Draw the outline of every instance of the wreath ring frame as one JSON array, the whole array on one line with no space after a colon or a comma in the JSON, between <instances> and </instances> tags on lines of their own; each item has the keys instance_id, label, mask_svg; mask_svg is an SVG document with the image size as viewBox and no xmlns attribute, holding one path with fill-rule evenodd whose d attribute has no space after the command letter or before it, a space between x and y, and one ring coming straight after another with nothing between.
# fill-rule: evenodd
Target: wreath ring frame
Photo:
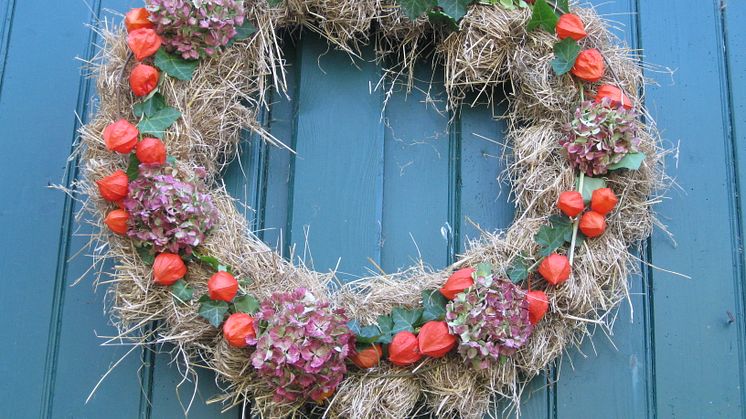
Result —
<instances>
[{"instance_id":1,"label":"wreath ring frame","mask_svg":"<svg viewBox=\"0 0 746 419\"><path fill-rule=\"evenodd\" d=\"M476 6L462 19L459 31L439 38L435 54L445 65L445 83L451 106L457 106L467 90L479 90L510 80L515 95L510 99L508 142L513 148L513 161L508 170L517 209L515 221L505 232L484 233L453 267L435 273L419 266L393 275L378 275L343 286L330 295L327 285L335 279L333 273L320 273L288 262L252 234L229 194L216 181L225 165L236 156L240 130L249 129L273 144L278 142L257 123L258 110L267 105L263 96L270 86L284 89L284 68L276 29L302 26L320 34L333 46L356 56L360 45L370 42L371 21L379 24L375 37L377 59L396 57L394 72L407 76L422 49L421 40L432 29L425 18L412 22L384 0L289 0L279 8L260 2L248 7L248 18L257 24L257 34L226 49L222 54L202 62L190 82L165 77L159 90L183 115L163 138L169 151L176 159L175 167L182 173L193 173L195 167L205 167L211 187L209 191L220 213L218 225L202 246L208 252L254 280L249 290L260 298L302 286L346 309L350 317L367 323L398 305L417 304L422 290L438 287L445 281L448 269L474 262L489 262L501 273L520 252L535 253L534 234L553 212L558 193L574 188L575 176L560 150L561 124L571 118L580 90L570 76L558 77L550 72L554 34L524 30L531 15L525 10L510 11L494 6ZM552 310L534 331L527 345L505 364L476 374L452 357L430 361L430 365L404 374L385 364L373 372L350 371L325 409L332 417L406 417L424 393L426 405L436 414L481 417L487 411L493 391L506 397L518 408L522 387L570 345L580 346L590 324L611 328L614 317L606 315L628 296L627 279L637 260L628 249L650 235L654 221L651 196L665 186L663 154L655 127L649 118L640 133L640 149L648 156L640 170L615 173L608 178L624 205L609 218L609 230L600 238L586 242L574 261L572 278L564 287L548 290ZM144 342L153 333L143 333L154 320L160 321L156 337L148 343L174 342L174 357L205 362L225 386L225 393L217 399L234 406L251 397L255 412L267 417L286 416L289 407L272 403L271 395L246 372L250 355L227 345L216 330L197 316L195 305L176 306L168 291L152 286L149 268L138 257L132 241L108 233L104 229L94 238L95 266L108 259L117 260L114 284L109 290L112 317L122 336ZM131 66L123 29L100 28L105 43L90 69L96 76L100 102L96 115L81 130L81 157L84 179L77 188L90 196L83 210L91 211L100 223L110 205L98 197L94 181L127 164L125 157L108 152L100 136L106 124L130 114L134 98L122 76ZM642 104L643 74L636 57L609 32L603 20L591 9L572 7L585 23L588 35L582 44L601 50L609 70L604 78L630 93L634 103ZM204 290L209 273L203 266L190 266L187 280L198 290ZM357 305L364 294L365 308ZM185 374L193 373L191 364Z\"/></svg>"}]
</instances>

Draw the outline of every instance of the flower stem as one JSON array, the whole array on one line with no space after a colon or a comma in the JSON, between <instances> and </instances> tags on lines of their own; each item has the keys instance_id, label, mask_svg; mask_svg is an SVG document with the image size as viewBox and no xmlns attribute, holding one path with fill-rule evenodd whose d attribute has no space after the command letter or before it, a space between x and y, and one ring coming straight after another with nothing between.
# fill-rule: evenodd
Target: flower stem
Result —
<instances>
[{"instance_id":1,"label":"flower stem","mask_svg":"<svg viewBox=\"0 0 746 419\"><path fill-rule=\"evenodd\" d=\"M569 262L572 267L574 256L575 246L579 224L580 216L578 216L573 224L573 232L570 247ZM584 179L584 173L581 169L578 184L578 190L582 195Z\"/></svg>"}]
</instances>

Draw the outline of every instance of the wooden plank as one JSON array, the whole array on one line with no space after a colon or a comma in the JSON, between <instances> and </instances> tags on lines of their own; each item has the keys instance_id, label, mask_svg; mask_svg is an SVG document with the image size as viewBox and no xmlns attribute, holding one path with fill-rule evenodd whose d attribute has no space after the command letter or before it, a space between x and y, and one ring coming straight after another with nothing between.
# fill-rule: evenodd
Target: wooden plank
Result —
<instances>
[{"instance_id":1,"label":"wooden plank","mask_svg":"<svg viewBox=\"0 0 746 419\"><path fill-rule=\"evenodd\" d=\"M381 267L387 272L392 272L412 266L420 258L436 269L444 268L449 261L448 248L448 238L442 232L449 230L449 148L451 144L448 123L449 115L445 110L445 92L442 83L442 70L433 75L430 60L424 60L417 65L415 73L416 81L412 94L407 95L406 86L395 86L385 108L385 140Z\"/></svg>"},{"instance_id":2,"label":"wooden plank","mask_svg":"<svg viewBox=\"0 0 746 419\"><path fill-rule=\"evenodd\" d=\"M269 146L265 150L263 162L266 182L261 209L261 224L259 233L261 238L268 244L276 248L284 257L288 257L290 244L284 240L288 222L289 184L291 177L292 153L285 148ZM283 49L287 71L287 95L280 92L273 92L269 121L270 132L285 145L291 146L293 142L293 134L296 128L297 119L295 113L295 106L298 96L298 82L300 75L300 69L298 58L299 52L294 41L287 35Z\"/></svg>"},{"instance_id":3,"label":"wooden plank","mask_svg":"<svg viewBox=\"0 0 746 419\"><path fill-rule=\"evenodd\" d=\"M2 90L0 94L0 123L3 128L4 146L13 151L13 156L0 169L4 181L0 189L2 196L8 197L0 222L3 234L0 250L4 255L0 264L1 277L19 279L0 296L2 331L7 338L0 370L4 378L1 388L0 405L11 408L16 417L49 416L56 406L63 408L68 401L59 398L74 395L53 393L59 380L64 379L67 359L57 353L57 344L67 339L63 325L66 284L78 268L65 266L66 260L80 243L69 239L74 227L70 218L74 209L71 200L61 193L46 189L46 185L67 180L63 174L77 124L74 111L84 114L87 96L81 86L80 63L73 58L84 53L90 40L88 28L83 23L91 21L92 15L88 5L27 1L2 4L2 10L13 10L12 22L4 16L3 31L9 36L3 59ZM87 394L111 361L121 355L117 349L100 358L92 357L84 370L80 371L75 382L78 393L70 401L79 412ZM108 403L107 407L117 409L125 415L136 414L136 375L112 378L123 390L131 389L135 399L102 397L93 402L92 412ZM56 28L55 41L51 43L48 31L39 30L41 21L45 28ZM96 312L101 324L105 324L99 300ZM88 328L88 338L94 331Z\"/></svg>"},{"instance_id":4,"label":"wooden plank","mask_svg":"<svg viewBox=\"0 0 746 419\"><path fill-rule=\"evenodd\" d=\"M340 278L347 278L364 273L370 257L374 262L380 259L383 134L379 121L382 103L380 93L371 91L380 77L376 63L359 61L353 63L347 54L330 49L325 42L315 37L305 36L299 65L301 70L297 107L297 126L294 143L297 154L293 160L287 236L286 242L296 245L297 256L319 271L334 269L339 264Z\"/></svg>"},{"instance_id":5,"label":"wooden plank","mask_svg":"<svg viewBox=\"0 0 746 419\"><path fill-rule=\"evenodd\" d=\"M484 231L493 231L510 227L516 210L510 200L511 187L508 181L499 182L498 177L508 167L504 158L504 148L507 125L505 120L495 119L506 114L507 108L502 90L499 88L493 92L494 105L478 104L472 107L468 105L475 99L471 96L465 100L466 105L461 109L459 121L461 149L460 154L460 216L456 223L462 237L461 243L457 248L458 253L463 251L469 239L478 239L481 234L480 229Z\"/></svg>"},{"instance_id":6,"label":"wooden plank","mask_svg":"<svg viewBox=\"0 0 746 419\"><path fill-rule=\"evenodd\" d=\"M662 86L649 89L647 102L653 116L664 129L665 137L674 144L682 143L679 152L668 160L667 171L684 190L671 192L671 198L659 206L660 213L678 239L676 247L661 233L655 232L653 239L652 260L655 265L690 275L693 279L685 280L662 271L655 271L653 295L657 414L661 417L737 417L743 414L743 377L739 367L739 321L730 323L730 313L736 313L740 298L736 285L740 279L739 233L736 223L738 215L734 199L733 155L730 151L727 85L724 70L720 1L682 3L668 1L664 2L640 2L641 39L649 62L658 63L677 70L672 79L664 74L648 74L660 80Z\"/></svg>"},{"instance_id":7,"label":"wooden plank","mask_svg":"<svg viewBox=\"0 0 746 419\"><path fill-rule=\"evenodd\" d=\"M624 301L620 307L614 324L613 335L608 338L599 328L590 339L586 338L579 351L571 349L569 358L565 357L560 367L560 379L557 384L556 413L557 418L596 417L631 417L640 418L653 415L648 409L648 396L653 389L647 379L652 373L649 360L652 355L648 344L649 338L646 332L647 280L640 275L633 275L628 279L630 284L630 300ZM634 48L639 48L636 38L637 26L636 2L632 0L613 2L596 2L597 12L608 19L618 36ZM592 399L587 396L593 394Z\"/></svg>"},{"instance_id":8,"label":"wooden plank","mask_svg":"<svg viewBox=\"0 0 746 419\"><path fill-rule=\"evenodd\" d=\"M743 320L746 313L746 281L744 281L744 255L743 250L745 215L743 210L746 203L743 191L746 186L746 23L746 4L742 2L728 2L721 11L724 15L723 23L724 27L727 66L728 76L731 140L731 147L734 152L738 182L735 186L739 201L738 211L740 216L739 233L740 264L741 270L734 287L736 296L742 296L741 300L736 302L736 310L734 314L737 323L739 335L739 366L741 374L741 395L742 417L746 417L746 324Z\"/></svg>"},{"instance_id":9,"label":"wooden plank","mask_svg":"<svg viewBox=\"0 0 746 419\"><path fill-rule=\"evenodd\" d=\"M84 249L92 229L89 225L75 223L67 233L67 247L62 264L69 260L63 270L64 284L60 290L56 329L57 339L48 343L48 351L55 351L53 377L49 389L48 415L52 417L93 417L106 416L112 409L134 418L138 413L141 397L138 369L141 349L128 346L100 346L104 340L100 336L116 336L116 329L108 324L108 318L104 313L106 285L93 291L89 284L92 278L88 271L92 262ZM80 78L79 102L76 113L84 117L90 113L89 105L94 88L92 80ZM127 2L109 0L92 5L98 18L102 18L101 9L124 9ZM87 45L83 45L84 56L91 57L95 54L96 34L90 30ZM87 404L85 400L101 378L113 365L118 365L106 378ZM79 205L67 207L68 212L63 219L63 228L73 222L72 217L79 209ZM69 162L68 170L75 175L75 162ZM73 283L83 277L80 286L72 287Z\"/></svg>"}]
</instances>

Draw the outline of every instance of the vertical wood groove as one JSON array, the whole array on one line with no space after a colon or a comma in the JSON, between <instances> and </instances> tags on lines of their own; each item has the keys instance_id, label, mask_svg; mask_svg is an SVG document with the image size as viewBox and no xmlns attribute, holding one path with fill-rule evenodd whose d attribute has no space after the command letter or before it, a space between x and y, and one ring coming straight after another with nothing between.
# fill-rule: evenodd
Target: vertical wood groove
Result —
<instances>
[{"instance_id":1,"label":"vertical wood groove","mask_svg":"<svg viewBox=\"0 0 746 419\"><path fill-rule=\"evenodd\" d=\"M292 123L291 134L291 142L290 146L291 150L288 185L287 208L287 218L284 232L281 232L284 242L282 246L284 257L290 257L291 253L292 239L292 230L294 215L294 196L296 171L296 167L298 132L298 126L301 82L303 62L303 43L302 36L298 41L296 46L295 69L295 88L291 95L291 105L292 109L291 118Z\"/></svg>"},{"instance_id":2,"label":"vertical wood groove","mask_svg":"<svg viewBox=\"0 0 746 419\"><path fill-rule=\"evenodd\" d=\"M40 408L40 418L52 417L54 398L53 390L55 386L61 328L63 319L62 314L64 303L70 253L70 243L74 229L73 224L75 220L74 211L75 202L69 194L65 194L58 241L59 245L54 280L45 359ZM92 80L81 73L79 77L76 111L69 154L72 154L76 145L81 121L77 116L84 120L87 118L89 105L91 98L91 86ZM64 182L65 186L69 188L78 175L78 159L69 159L66 164ZM84 51L87 60L93 59L95 52L97 33L90 29ZM101 5L100 0L95 0L91 10L89 25L93 26L100 16ZM7 50L3 60L7 59Z\"/></svg>"},{"instance_id":3,"label":"vertical wood groove","mask_svg":"<svg viewBox=\"0 0 746 419\"><path fill-rule=\"evenodd\" d=\"M732 236L733 268L735 272L734 279L736 322L730 327L738 327L737 335L740 382L741 415L746 418L746 386L742 385L746 382L746 341L746 332L739 322L743 323L744 307L746 303L746 295L744 295L744 285L746 281L744 277L744 255L743 248L744 244L743 211L740 199L741 194L739 158L737 143L736 126L733 92L733 76L730 59L730 49L726 16L727 4L714 0L714 6L719 17L719 25L722 47L718 52L720 56L721 86L721 96L727 99L720 102L723 109L723 123L726 128L725 145L726 151L732 160L732 164L726 164L729 181L728 185L731 190L729 195L732 228L737 233Z\"/></svg>"},{"instance_id":4,"label":"vertical wood groove","mask_svg":"<svg viewBox=\"0 0 746 419\"><path fill-rule=\"evenodd\" d=\"M13 19L15 12L15 0L7 0L6 6L3 15L2 27L0 27L0 34L1 38L0 43L0 97L3 91L4 73L5 67L7 62L10 39L13 23Z\"/></svg>"},{"instance_id":5,"label":"vertical wood groove","mask_svg":"<svg viewBox=\"0 0 746 419\"><path fill-rule=\"evenodd\" d=\"M461 198L462 180L461 171L462 145L461 114L459 110L454 110L449 115L449 119L452 121L449 127L449 149L448 173L449 177L448 200L448 220L450 227L448 242L447 266L455 263L458 253L463 251L462 246L461 234L462 228L461 209L462 205Z\"/></svg>"},{"instance_id":6,"label":"vertical wood groove","mask_svg":"<svg viewBox=\"0 0 746 419\"><path fill-rule=\"evenodd\" d=\"M648 418L657 419L657 397L655 335L654 294L653 245L652 237L648 237L642 250L645 263L641 263L642 287L645 293L642 299L643 311L644 336L645 340L644 344L647 368L646 369L646 410ZM633 23L635 26L632 32L634 36L632 40L635 50L643 52L643 40L641 20L641 0L630 0L630 5L634 15ZM642 66L644 63L644 55L640 54L639 61ZM645 115L641 115L641 121L646 122ZM641 92L644 91L644 86L640 86Z\"/></svg>"}]
</instances>

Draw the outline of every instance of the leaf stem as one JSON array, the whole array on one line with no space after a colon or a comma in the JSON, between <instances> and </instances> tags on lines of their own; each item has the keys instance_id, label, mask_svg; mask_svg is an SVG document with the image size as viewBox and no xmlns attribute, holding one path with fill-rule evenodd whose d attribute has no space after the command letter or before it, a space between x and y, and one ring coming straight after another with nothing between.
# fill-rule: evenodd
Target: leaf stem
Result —
<instances>
[{"instance_id":1,"label":"leaf stem","mask_svg":"<svg viewBox=\"0 0 746 419\"><path fill-rule=\"evenodd\" d=\"M573 232L570 247L569 263L572 267L574 256L575 246L579 224L580 216L577 216L573 224ZM578 190L582 195L584 179L585 173L581 170L580 172L578 186ZM582 98L582 92L581 95Z\"/></svg>"}]
</instances>

